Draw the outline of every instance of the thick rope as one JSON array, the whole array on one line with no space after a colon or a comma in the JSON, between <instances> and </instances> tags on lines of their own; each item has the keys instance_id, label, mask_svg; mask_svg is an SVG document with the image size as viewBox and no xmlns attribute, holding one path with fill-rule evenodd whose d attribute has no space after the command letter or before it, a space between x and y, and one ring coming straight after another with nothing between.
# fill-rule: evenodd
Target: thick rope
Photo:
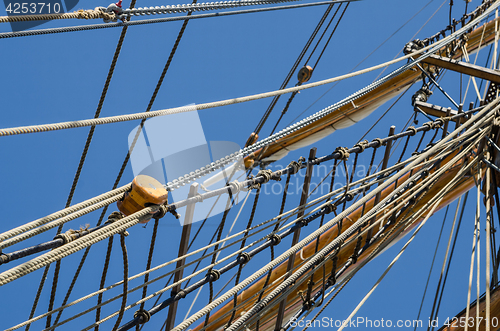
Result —
<instances>
[{"instance_id":1,"label":"thick rope","mask_svg":"<svg viewBox=\"0 0 500 331\"><path fill-rule=\"evenodd\" d=\"M93 10L79 10L74 12L68 13L39 14L38 15L0 16L0 23L14 22L31 21L49 20L68 19L93 19L116 20L116 16L114 12L106 12L103 7L97 7Z\"/></svg>"}]
</instances>

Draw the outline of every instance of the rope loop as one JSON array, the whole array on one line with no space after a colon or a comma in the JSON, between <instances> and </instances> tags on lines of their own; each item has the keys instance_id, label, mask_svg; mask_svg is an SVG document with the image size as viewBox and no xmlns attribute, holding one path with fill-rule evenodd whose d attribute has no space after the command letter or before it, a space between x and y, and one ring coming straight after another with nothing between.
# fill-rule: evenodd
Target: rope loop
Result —
<instances>
[{"instance_id":1,"label":"rope loop","mask_svg":"<svg viewBox=\"0 0 500 331\"><path fill-rule=\"evenodd\" d=\"M144 324L148 322L150 320L151 316L150 312L146 310L141 309L143 310L138 310L133 314L134 318L138 318L139 319L138 323L140 324Z\"/></svg>"},{"instance_id":2,"label":"rope loop","mask_svg":"<svg viewBox=\"0 0 500 331\"><path fill-rule=\"evenodd\" d=\"M352 201L354 198L354 194L350 192L349 192L345 194L345 197L346 201Z\"/></svg>"},{"instance_id":3,"label":"rope loop","mask_svg":"<svg viewBox=\"0 0 500 331\"><path fill-rule=\"evenodd\" d=\"M337 147L334 152L340 154L340 160L347 161L350 155L347 148L345 147Z\"/></svg>"},{"instance_id":4,"label":"rope loop","mask_svg":"<svg viewBox=\"0 0 500 331\"><path fill-rule=\"evenodd\" d=\"M411 131L410 136L415 136L417 133L417 129L413 126L409 126L406 131Z\"/></svg>"},{"instance_id":5,"label":"rope loop","mask_svg":"<svg viewBox=\"0 0 500 331\"><path fill-rule=\"evenodd\" d=\"M376 138L371 141L377 144L373 147L376 148L377 148L383 145L384 145L384 144L381 138Z\"/></svg>"},{"instance_id":6,"label":"rope loop","mask_svg":"<svg viewBox=\"0 0 500 331\"><path fill-rule=\"evenodd\" d=\"M366 148L369 142L367 141L369 140L364 140L360 142L355 145L354 144L354 148L358 148L358 151L355 153L362 153Z\"/></svg>"}]
</instances>

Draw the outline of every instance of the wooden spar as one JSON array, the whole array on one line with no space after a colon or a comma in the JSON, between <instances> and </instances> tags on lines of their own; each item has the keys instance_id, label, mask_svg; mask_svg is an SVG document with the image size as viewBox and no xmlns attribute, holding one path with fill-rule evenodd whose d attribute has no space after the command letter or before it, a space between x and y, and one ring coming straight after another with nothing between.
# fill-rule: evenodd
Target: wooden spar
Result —
<instances>
[{"instance_id":1,"label":"wooden spar","mask_svg":"<svg viewBox=\"0 0 500 331\"><path fill-rule=\"evenodd\" d=\"M194 213L194 209L196 204L191 204L186 207L184 222L182 229L181 241L180 242L178 256L179 257L186 255L188 248L189 240L192 224ZM166 323L166 331L174 328L175 324L175 320L177 311L178 301L174 301L169 307ZM180 269L185 263L185 259L177 260L176 269L179 269L175 274L174 279L174 284L183 278L183 273L184 269ZM198 192L199 183L193 183L190 188L188 198L194 197ZM175 295L181 288L180 284L172 288L172 294Z\"/></svg>"},{"instance_id":2,"label":"wooden spar","mask_svg":"<svg viewBox=\"0 0 500 331\"><path fill-rule=\"evenodd\" d=\"M468 156L454 165L439 178L436 184L431 187L412 208L412 210L419 210L446 185L454 178L459 171L463 162L469 161ZM462 176L459 181L442 200L435 212L446 206L472 187L474 183L474 176ZM308 277L301 277L296 284L300 284L296 291L291 293L286 297L287 305L284 315L285 320L290 318L302 305L302 300L298 292L306 291ZM233 308L233 301L211 314L209 322L219 320L210 326L206 330L217 330L228 322L230 314L226 314ZM264 292L264 296L280 284L287 269L287 263L282 263L273 270L269 281L270 285ZM260 331L268 331L273 330L275 325L275 318L279 305L274 305L269 311L261 316ZM265 276L239 294L237 298L238 304L252 297L262 289L265 282ZM337 271L350 258L356 245L356 240L352 240L338 252ZM303 261L314 255L316 247L316 240L307 245L300 251L295 254L294 268ZM321 235L318 248L320 250L338 236L338 226L334 226ZM361 217L362 206L343 219L342 233ZM313 280L315 286L312 292L316 293L322 288L323 271L319 269L314 273ZM236 312L236 316L249 309L256 303L256 297L240 305ZM373 251L377 245L370 245L358 258L358 262L365 260ZM382 191L381 198L387 197L394 189L394 184ZM366 203L365 213L374 207L375 197ZM419 219L412 226L407 228L398 238L402 237L423 219ZM403 182L409 178L410 174L408 173L401 176L398 182ZM330 258L325 265L326 270L331 270L332 262ZM441 162L444 166L454 155L450 155ZM393 222L385 231L390 231L397 222ZM200 325L192 331L199 331L203 325ZM366 241L366 233L361 239ZM351 265L346 272L355 267ZM247 326L252 330L252 325Z\"/></svg>"},{"instance_id":3,"label":"wooden spar","mask_svg":"<svg viewBox=\"0 0 500 331\"><path fill-rule=\"evenodd\" d=\"M422 62L434 65L443 68L483 79L497 83L500 83L500 74L498 71L486 68L476 65L452 59L446 57L442 57L434 55L430 55L430 56L423 60Z\"/></svg>"},{"instance_id":4,"label":"wooden spar","mask_svg":"<svg viewBox=\"0 0 500 331\"><path fill-rule=\"evenodd\" d=\"M309 188L312 175L313 171L313 166L310 162L307 167L303 185L302 189L302 193L299 205L299 211L296 218L301 218L304 214L305 209L304 207L307 201L309 194ZM276 325L275 329L279 330L282 324L284 314L286 306L286 299L280 303L279 310L276 319ZM291 246L293 247L295 245L299 242L300 236L301 228L297 228L294 233ZM295 256L293 254L289 259L287 265L287 273L288 275L293 268L295 260ZM315 159L317 150L316 148L312 148L310 151L308 160L312 160Z\"/></svg>"},{"instance_id":5,"label":"wooden spar","mask_svg":"<svg viewBox=\"0 0 500 331\"><path fill-rule=\"evenodd\" d=\"M266 161L273 161L278 160L285 156L290 150L294 150L311 144L325 137L339 129L345 128L354 124L366 117L377 108L387 101L396 96L407 87L421 79L421 74L419 70L408 70L393 78L371 91L361 96L353 102L343 106L329 114L323 118L296 131L284 138L278 140L270 145L262 152L261 148L245 158L255 160L259 157ZM469 54L477 51L479 47L485 47L495 40L495 23L497 19L489 22L468 34L467 50ZM459 49L454 57L456 59L461 57L462 53ZM438 52L441 55L446 55L446 48Z\"/></svg>"},{"instance_id":6,"label":"wooden spar","mask_svg":"<svg viewBox=\"0 0 500 331\"><path fill-rule=\"evenodd\" d=\"M427 114L433 116L438 117L442 117L447 116L446 114L448 110L448 108L443 107L424 102L418 101L417 100L414 104L415 107L418 107ZM450 114L451 116L456 115L459 113L450 109ZM463 123L466 120L462 120Z\"/></svg>"}]
</instances>

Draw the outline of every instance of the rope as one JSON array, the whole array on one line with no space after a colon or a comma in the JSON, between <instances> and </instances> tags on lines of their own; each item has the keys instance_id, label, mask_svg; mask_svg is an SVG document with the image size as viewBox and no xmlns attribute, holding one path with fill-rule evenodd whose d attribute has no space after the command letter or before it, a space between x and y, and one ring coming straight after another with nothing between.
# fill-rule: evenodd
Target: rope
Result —
<instances>
[{"instance_id":1,"label":"rope","mask_svg":"<svg viewBox=\"0 0 500 331\"><path fill-rule=\"evenodd\" d=\"M108 205L118 200L113 200L121 198L121 194L130 189L130 184L126 185L121 187L87 200L70 207L36 220L24 224L11 230L0 234L0 249L10 246L18 242L36 235L39 231L44 232L41 230L35 230L32 235L28 235L25 237L22 233L36 228L65 216L82 210L74 215L80 215L78 216L67 216L69 217L73 217L64 221L68 221L77 217L82 216L101 207L93 209L90 207L98 202L105 201L101 205ZM54 225L48 225L49 229L59 225L59 223L55 223ZM15 238L10 241L6 240L15 236L19 236L19 238ZM45 227L40 228L45 230ZM89 207L92 209L85 209ZM108 199L110 200L104 201Z\"/></svg>"},{"instance_id":2,"label":"rope","mask_svg":"<svg viewBox=\"0 0 500 331\"><path fill-rule=\"evenodd\" d=\"M195 111L223 106L251 101L275 96L298 91L315 87L357 76L410 58L422 53L431 47L428 46L408 55L362 70L328 79L295 87L269 92L242 97L207 103L191 106L187 106L134 114L105 117L97 119L91 119L68 122L63 122L51 124L39 125L0 129L0 136L5 136L38 132L43 132L81 127L114 123L135 120L186 112ZM404 65L397 70L393 73L386 76L375 83L370 85L354 94L350 97L340 102L345 104L347 100L352 100L359 95L365 92L365 89L372 89L391 77L396 76L400 72L405 70L408 65ZM336 109L341 106L334 105L327 108L308 118L315 118L326 112L331 112L333 107ZM297 127L299 123L303 126L304 120L287 128L288 129ZM265 139L266 141L277 138L276 134ZM415 61L417 62L423 60L425 55ZM253 149L254 144L248 148Z\"/></svg>"},{"instance_id":3,"label":"rope","mask_svg":"<svg viewBox=\"0 0 500 331\"><path fill-rule=\"evenodd\" d=\"M111 21L112 20L116 21L116 16L114 12L106 12L104 7L96 7L93 11L92 9L86 10L80 10L70 13L39 14L37 15L0 16L0 23L15 22L48 20L67 19L102 19Z\"/></svg>"},{"instance_id":4,"label":"rope","mask_svg":"<svg viewBox=\"0 0 500 331\"><path fill-rule=\"evenodd\" d=\"M302 248L307 243L333 225L335 221L343 218L366 201L388 186L399 176L396 174L380 186L352 205L322 227L312 233L296 245L286 251L276 259L265 266L234 288L223 295L191 317L183 322L172 330L179 331L186 328L199 318L226 300L235 293L245 286L249 284L271 268L276 264L283 262L289 256ZM371 217L372 211L371 211L357 221L340 236L327 245L318 253L318 257L324 256L324 253L332 250L341 241L352 233L351 229L356 227L363 223L366 218ZM460 130L452 131L454 132L443 139L427 151L423 153L403 169L404 172L409 171L411 167L422 161L446 142L452 138L452 136L458 134ZM265 305L266 299L270 299L278 293L297 278L298 271L306 270L316 262L316 258L313 258L300 269L286 280L264 299L259 306ZM237 328L256 311L259 311L258 307L247 312L227 330ZM491 108L491 104L472 118L478 118ZM472 124L472 119L463 124L467 127ZM392 193L381 202L389 200L392 195ZM471 130L475 129L479 123L472 125Z\"/></svg>"},{"instance_id":5,"label":"rope","mask_svg":"<svg viewBox=\"0 0 500 331\"><path fill-rule=\"evenodd\" d=\"M67 27L32 30L13 32L8 32L0 33L0 39L50 34L81 31L86 31L119 27L143 25L168 22L175 21L216 17L229 16L242 14L262 12L310 7L331 4L332 2L339 3L356 0L338 0L334 1L326 1L311 3L281 6L265 8L243 10L212 13L193 15L189 17L185 16L168 17L164 18L153 19L134 21L130 21L115 23L109 23L86 25Z\"/></svg>"},{"instance_id":6,"label":"rope","mask_svg":"<svg viewBox=\"0 0 500 331\"><path fill-rule=\"evenodd\" d=\"M57 248L20 265L6 271L0 273L0 286L4 285L16 279L32 272L38 269L89 246L101 240L108 238L114 234L122 232L128 228L140 222L143 217L147 216L151 212L156 211L157 207L147 207L142 210L97 230L66 245Z\"/></svg>"},{"instance_id":7,"label":"rope","mask_svg":"<svg viewBox=\"0 0 500 331\"><path fill-rule=\"evenodd\" d=\"M127 300L128 282L128 256L125 241L125 235L122 233L120 236L120 241L122 250L124 270L123 281L124 279L123 285L123 289L122 304L121 306L119 315L117 319L113 328L113 331L117 330L121 321L122 320L126 305Z\"/></svg>"}]
</instances>

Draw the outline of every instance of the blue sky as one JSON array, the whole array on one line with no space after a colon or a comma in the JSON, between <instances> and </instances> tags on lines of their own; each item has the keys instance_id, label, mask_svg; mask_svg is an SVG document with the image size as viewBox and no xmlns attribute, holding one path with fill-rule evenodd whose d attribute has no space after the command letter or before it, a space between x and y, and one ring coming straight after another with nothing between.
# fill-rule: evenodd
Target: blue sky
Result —
<instances>
[{"instance_id":1,"label":"blue sky","mask_svg":"<svg viewBox=\"0 0 500 331\"><path fill-rule=\"evenodd\" d=\"M307 8L190 21L152 110L233 98L278 89L326 7ZM93 118L121 28L0 40L2 62L0 128ZM0 138L0 168L2 176L0 232L54 212L64 207L89 128L60 131ZM347 73L376 48L381 47L357 68L364 68L391 60L442 4L441 0L427 1L363 0L351 4L313 76L312 82ZM102 116L141 112L145 110L182 23L173 22L129 28L102 111ZM415 320L444 213L441 210L431 219L357 315L374 320ZM128 122L97 127L73 202L79 202L111 189L127 150L128 135L138 123ZM200 111L199 115L207 141L232 141L242 146L257 124L271 100L265 99L247 103ZM470 205L465 215L439 316L440 323L465 307L472 235L474 206ZM280 127L320 110L347 96L372 82L378 71L341 82L331 90L332 84L304 91L297 95ZM322 315L334 319L345 319L390 262L404 242L400 242L362 270ZM0 330L24 321L28 317L42 269L0 288L0 309L4 317L0 321ZM330 154L337 146L352 146L389 106L384 105L356 126L341 130L317 143L318 155ZM83 274L71 298L75 299L98 288L106 247L106 241L93 246ZM127 239L131 275L144 270L153 226L135 226ZM180 226L171 216L161 220L153 266L176 257ZM421 85L416 84L366 138L370 139L387 135L390 124L401 130L412 114L411 96ZM451 204L421 320L427 321L448 236L455 204ZM61 303L82 252L64 260L56 301ZM422 29L416 37L423 39L443 29L448 23L449 6L446 2L439 12ZM281 196L269 194L259 202L258 221L263 221L278 213ZM122 278L121 253L116 239L107 285ZM458 74L448 73L442 83L453 98L460 99ZM211 217L196 246L200 247L208 242L220 219L219 215ZM287 98L283 97L261 132L263 136L270 133ZM93 313L64 326L60 330L80 329L92 323L95 317ZM151 319L144 330L159 330L166 316L166 310ZM99 213L92 213L64 228L78 228L86 223L94 224ZM309 153L307 148L291 153L277 164L283 166ZM262 258L254 259L244 270L244 276L269 259L265 252ZM50 282L43 291L37 314L47 310ZM52 239L52 232L19 244L19 248ZM179 304L177 322L183 319L191 303L189 298ZM168 124L164 128L168 144L174 145L179 138ZM92 0L79 3L74 9L87 9L108 4ZM250 202L246 207L234 231L244 228L250 212ZM88 24L81 21L48 22L40 27ZM192 310L196 311L208 303L206 287ZM152 6L178 3L139 0L136 6ZM452 16L458 18L464 13L464 3L456 1ZM430 100L438 105L450 106L436 91ZM134 179L130 164L122 180L122 185ZM290 196L287 210L298 205L299 195ZM388 38L427 4L425 8L386 42ZM33 330L43 329L45 320L33 325ZM79 308L66 311L62 318L73 315ZM0 24L0 32L10 31L8 24ZM362 156L359 164L368 164L370 156ZM123 319L128 321L136 309L130 309ZM119 307L117 303L102 313L111 313ZM481 53L478 62L483 65L487 50ZM96 300L91 299L80 307L90 307ZM102 327L111 330L115 319ZM473 8L481 2L473 0L468 7ZM130 297L129 303L140 298L138 294ZM471 192L469 200L474 201L475 193ZM302 233L313 231L311 226Z\"/></svg>"}]
</instances>

